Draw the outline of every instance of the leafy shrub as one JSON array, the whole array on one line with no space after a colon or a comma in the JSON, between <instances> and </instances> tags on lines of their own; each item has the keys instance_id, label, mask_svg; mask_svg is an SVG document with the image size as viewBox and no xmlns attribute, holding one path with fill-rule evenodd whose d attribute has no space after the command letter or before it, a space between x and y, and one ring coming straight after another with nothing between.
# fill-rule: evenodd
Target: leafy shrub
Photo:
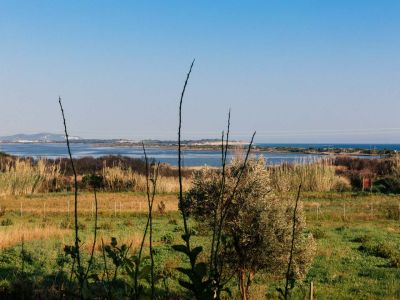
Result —
<instances>
[{"instance_id":1,"label":"leafy shrub","mask_svg":"<svg viewBox=\"0 0 400 300\"><path fill-rule=\"evenodd\" d=\"M158 205L158 212L162 215L164 215L166 211L166 206L164 202L165 201L161 201Z\"/></svg>"},{"instance_id":2,"label":"leafy shrub","mask_svg":"<svg viewBox=\"0 0 400 300\"><path fill-rule=\"evenodd\" d=\"M336 180L333 187L333 190L338 192L342 192L351 191L352 189L351 181L347 178L342 176L337 176Z\"/></svg>"},{"instance_id":3,"label":"leafy shrub","mask_svg":"<svg viewBox=\"0 0 400 300\"><path fill-rule=\"evenodd\" d=\"M61 221L60 226L61 229L68 229L72 228L72 223L69 219L65 219Z\"/></svg>"},{"instance_id":4,"label":"leafy shrub","mask_svg":"<svg viewBox=\"0 0 400 300\"><path fill-rule=\"evenodd\" d=\"M396 252L396 250L392 243L384 242L376 242L366 241L360 245L359 250L367 253L374 256L378 257L387 258L391 258L395 256Z\"/></svg>"},{"instance_id":5,"label":"leafy shrub","mask_svg":"<svg viewBox=\"0 0 400 300\"><path fill-rule=\"evenodd\" d=\"M104 223L100 223L98 227L99 229L104 230L110 230L114 227L113 226L111 222L102 222Z\"/></svg>"},{"instance_id":6,"label":"leafy shrub","mask_svg":"<svg viewBox=\"0 0 400 300\"><path fill-rule=\"evenodd\" d=\"M168 220L168 224L173 225L177 225L178 223L176 219L175 218L171 218Z\"/></svg>"},{"instance_id":7,"label":"leafy shrub","mask_svg":"<svg viewBox=\"0 0 400 300\"><path fill-rule=\"evenodd\" d=\"M320 228L317 228L312 231L313 237L317 239L321 239L326 237L326 232Z\"/></svg>"},{"instance_id":8,"label":"leafy shrub","mask_svg":"<svg viewBox=\"0 0 400 300\"><path fill-rule=\"evenodd\" d=\"M12 220L8 218L3 220L2 220L0 224L2 226L10 226L14 224Z\"/></svg>"},{"instance_id":9,"label":"leafy shrub","mask_svg":"<svg viewBox=\"0 0 400 300\"><path fill-rule=\"evenodd\" d=\"M102 175L92 174L87 174L82 177L82 182L83 186L88 187L97 188L95 189L100 189L104 187L104 179Z\"/></svg>"},{"instance_id":10,"label":"leafy shrub","mask_svg":"<svg viewBox=\"0 0 400 300\"><path fill-rule=\"evenodd\" d=\"M389 265L391 267L396 268L400 268L400 254L396 253L398 254L394 255L390 258Z\"/></svg>"},{"instance_id":11,"label":"leafy shrub","mask_svg":"<svg viewBox=\"0 0 400 300\"><path fill-rule=\"evenodd\" d=\"M264 270L270 275L282 276L286 270L289 254L292 235L292 222L294 207L293 199L282 195L278 196L273 193L274 189L271 185L270 172L267 168L263 158L249 160L238 185L237 184L237 176L241 172L243 161L236 157L226 169L225 186L223 197L225 202L221 206L227 206L225 221L223 225L223 237L221 253L218 259L224 264L228 266L231 272L236 272L240 281L244 285L244 278L249 278L247 285L251 282L257 272ZM198 221L208 225L210 232L215 225L213 217L218 210L216 204L221 192L221 170L216 170L204 168L194 173L191 189L187 192L187 199L190 204L189 211ZM296 217L295 252L293 257L292 272L295 279L303 278L306 274L313 258L315 251L315 243L312 235L305 236L303 231L305 224L302 206L298 205ZM235 198L229 199L235 189ZM228 206L226 201L231 201Z\"/></svg>"},{"instance_id":12,"label":"leafy shrub","mask_svg":"<svg viewBox=\"0 0 400 300\"><path fill-rule=\"evenodd\" d=\"M384 178L382 178L375 181L373 187L373 192L386 193L400 193L400 178L388 177Z\"/></svg>"},{"instance_id":13,"label":"leafy shrub","mask_svg":"<svg viewBox=\"0 0 400 300\"><path fill-rule=\"evenodd\" d=\"M399 204L395 203L397 204L390 204L385 206L386 218L390 220L400 220L400 208Z\"/></svg>"},{"instance_id":14,"label":"leafy shrub","mask_svg":"<svg viewBox=\"0 0 400 300\"><path fill-rule=\"evenodd\" d=\"M161 237L161 241L166 244L172 244L174 241L174 237L171 233L167 233Z\"/></svg>"},{"instance_id":15,"label":"leafy shrub","mask_svg":"<svg viewBox=\"0 0 400 300\"><path fill-rule=\"evenodd\" d=\"M352 242L365 244L370 241L371 237L370 239L370 236L366 235L362 235L362 236L357 237L352 240Z\"/></svg>"}]
</instances>

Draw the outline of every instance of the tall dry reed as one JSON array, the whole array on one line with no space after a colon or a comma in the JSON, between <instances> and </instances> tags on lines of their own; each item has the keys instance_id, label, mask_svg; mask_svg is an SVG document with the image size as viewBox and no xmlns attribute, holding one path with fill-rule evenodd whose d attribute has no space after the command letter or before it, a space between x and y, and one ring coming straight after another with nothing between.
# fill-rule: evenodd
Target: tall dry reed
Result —
<instances>
[{"instance_id":1,"label":"tall dry reed","mask_svg":"<svg viewBox=\"0 0 400 300\"><path fill-rule=\"evenodd\" d=\"M336 175L336 169L331 159L327 158L321 159L314 158L312 159L303 160L293 164L287 164L287 163L276 166L270 168L271 176L271 182L274 189L280 191L295 190L301 183L302 187L302 191L309 191L320 192L346 189L350 188L350 183L344 178Z\"/></svg>"},{"instance_id":2,"label":"tall dry reed","mask_svg":"<svg viewBox=\"0 0 400 300\"><path fill-rule=\"evenodd\" d=\"M0 183L0 195L22 195L38 193L39 192L56 190L59 186L61 179L60 165L56 164L49 164L44 160L40 160L33 162L29 160L19 159L14 161L8 160L1 161Z\"/></svg>"},{"instance_id":3,"label":"tall dry reed","mask_svg":"<svg viewBox=\"0 0 400 300\"><path fill-rule=\"evenodd\" d=\"M126 191L126 190L138 192L146 192L147 189L146 176L137 173L130 168L124 168L120 165L115 165L111 167L105 166L104 165L102 173L104 181L105 187L107 190L116 191ZM176 177L158 176L157 189L158 193L171 193L179 191L179 184ZM189 186L189 182L186 180L184 180L184 190L187 190Z\"/></svg>"}]
</instances>

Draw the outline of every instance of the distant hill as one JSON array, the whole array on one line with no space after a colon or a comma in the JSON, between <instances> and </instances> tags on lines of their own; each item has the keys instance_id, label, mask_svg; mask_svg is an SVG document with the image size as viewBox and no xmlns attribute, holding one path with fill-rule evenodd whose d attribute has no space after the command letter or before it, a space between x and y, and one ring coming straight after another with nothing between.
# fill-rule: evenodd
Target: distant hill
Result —
<instances>
[{"instance_id":1,"label":"distant hill","mask_svg":"<svg viewBox=\"0 0 400 300\"><path fill-rule=\"evenodd\" d=\"M64 134L44 133L39 133L35 134L19 134L7 136L0 136L0 143L56 143L65 142L65 138ZM86 139L76 136L69 136L70 142L73 143L106 144L114 145L125 146L141 146L141 141L137 141L126 139ZM183 140L181 145L190 146L215 146L220 145L221 141L218 139L202 139L198 140ZM167 146L176 145L178 141L172 140L145 140L143 141L146 145L161 146ZM239 141L230 141L230 145L242 145L247 143Z\"/></svg>"},{"instance_id":2,"label":"distant hill","mask_svg":"<svg viewBox=\"0 0 400 300\"><path fill-rule=\"evenodd\" d=\"M57 142L61 142L65 141L65 137L63 134L43 133L38 133L36 134L19 134L8 136L0 136L0 142L7 143L44 143ZM73 141L81 140L81 138L80 137L70 136L70 140L75 140Z\"/></svg>"}]
</instances>

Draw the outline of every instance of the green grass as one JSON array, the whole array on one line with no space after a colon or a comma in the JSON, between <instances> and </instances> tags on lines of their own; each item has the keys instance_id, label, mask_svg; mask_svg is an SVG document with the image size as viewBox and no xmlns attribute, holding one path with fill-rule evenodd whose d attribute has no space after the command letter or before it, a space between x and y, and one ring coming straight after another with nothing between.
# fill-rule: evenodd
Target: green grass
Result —
<instances>
[{"instance_id":1,"label":"green grass","mask_svg":"<svg viewBox=\"0 0 400 300\"><path fill-rule=\"evenodd\" d=\"M400 257L400 221L392 218L387 209L400 203L400 196L392 196L343 193L308 193L303 196L307 220L307 230L315 235L317 242L317 254L308 275L303 282L299 282L294 292L294 298L303 299L308 296L308 288L311 280L314 284L315 299L400 299L400 268L393 266L392 260ZM73 232L70 221L65 213L48 213L45 218L36 213L26 213L21 217L16 210L7 212L0 219L0 225L4 220L4 226L0 226L0 234L16 228L53 228L61 230L61 234L38 240L31 240L26 235L24 245L26 251L24 269L29 278L33 278L37 286L50 289L59 280L63 269L67 274L70 268L69 261L64 257L63 246L73 242ZM158 287L178 293L182 291L177 282L180 275L174 269L182 264L185 258L172 250L171 245L181 242L182 226L179 212L170 212L165 215L156 214L154 221L154 237L156 266L156 272L165 278L158 283ZM110 212L99 213L99 242L102 237L106 243L113 237L126 243L132 241L137 247L147 216L142 213L123 212L115 216ZM0 252L0 287L7 288L15 281L22 268L21 243L18 239L13 245L3 248ZM270 278L264 274L259 274L252 288L254 299L277 298L276 288L283 285L282 281ZM86 257L90 247L94 220L89 212L80 217L81 227L81 238ZM199 227L192 243L207 248L209 239ZM95 266L98 273L102 271L101 251L97 251ZM343 202L346 206L346 216L343 216ZM320 211L317 218L316 208L319 204ZM235 282L230 286L235 290ZM44 194L43 198L50 197Z\"/></svg>"}]
</instances>

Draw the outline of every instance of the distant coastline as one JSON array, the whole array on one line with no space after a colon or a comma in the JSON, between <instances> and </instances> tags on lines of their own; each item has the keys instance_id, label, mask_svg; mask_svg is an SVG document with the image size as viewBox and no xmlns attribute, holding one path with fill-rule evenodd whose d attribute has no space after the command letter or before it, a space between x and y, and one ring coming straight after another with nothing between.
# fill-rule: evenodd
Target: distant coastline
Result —
<instances>
[{"instance_id":1,"label":"distant coastline","mask_svg":"<svg viewBox=\"0 0 400 300\"><path fill-rule=\"evenodd\" d=\"M392 155L400 150L400 144L323 144L311 143L307 144L293 143L283 143L279 144L269 143L258 143L253 145L252 150L256 153L272 153L276 154L280 153L293 154L318 155L318 156L327 155L367 156L377 156L382 157ZM42 145L61 144L65 143L65 138L63 134L43 133L35 134L20 134L0 137L0 152L1 150L1 145ZM70 143L78 145L85 145L96 148L103 148L107 147L112 148L137 149L141 149L142 145L142 141L137 141L125 139L85 139L78 137L72 137ZM221 143L220 139L198 139L196 140L186 140L182 141L182 146L185 151L220 151ZM173 140L153 140L149 139L143 141L146 147L163 150L176 150L178 144ZM230 143L230 150L234 151L246 148L249 142L231 140Z\"/></svg>"},{"instance_id":2,"label":"distant coastline","mask_svg":"<svg viewBox=\"0 0 400 300\"><path fill-rule=\"evenodd\" d=\"M394 144L377 144L372 146L364 144L333 144L328 146L323 144L267 144L261 143L252 145L252 153L286 153L314 155L331 155L362 156L378 156L383 157L392 155L400 149L400 145ZM142 142L124 142L112 140L72 140L70 144L83 145L89 145L96 148L113 148L142 149ZM204 142L187 140L183 142L182 149L188 151L220 151L221 147L219 142ZM176 142L172 141L155 141L149 140L144 142L145 146L150 148L170 150L176 150L177 146ZM52 145L50 144L58 145L66 143L63 141L20 141L16 142L0 142L0 152L1 150L1 145ZM231 151L240 151L248 147L248 143L235 141L232 141L229 146Z\"/></svg>"}]
</instances>

